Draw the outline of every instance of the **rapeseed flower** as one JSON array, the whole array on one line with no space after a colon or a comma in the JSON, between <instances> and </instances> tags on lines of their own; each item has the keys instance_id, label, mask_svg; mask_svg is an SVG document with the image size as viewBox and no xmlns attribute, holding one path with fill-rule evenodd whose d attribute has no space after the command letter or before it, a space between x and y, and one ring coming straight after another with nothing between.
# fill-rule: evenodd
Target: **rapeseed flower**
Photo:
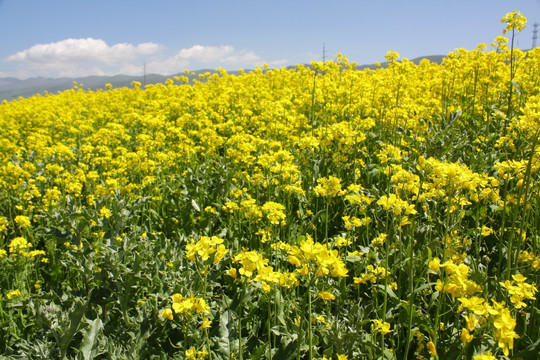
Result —
<instances>
[{"instance_id":1,"label":"rapeseed flower","mask_svg":"<svg viewBox=\"0 0 540 360\"><path fill-rule=\"evenodd\" d=\"M172 308L175 314L190 314L197 313L195 314L208 313L209 311L209 307L204 299L192 296L188 297L187 298L178 293L177 293L172 296L173 303Z\"/></svg>"},{"instance_id":2,"label":"rapeseed flower","mask_svg":"<svg viewBox=\"0 0 540 360\"><path fill-rule=\"evenodd\" d=\"M276 225L285 225L284 218L285 220L286 216L284 212L285 208L283 205L278 203L269 201L265 203L262 207L262 211L264 212L271 224Z\"/></svg>"},{"instance_id":3,"label":"rapeseed flower","mask_svg":"<svg viewBox=\"0 0 540 360\"><path fill-rule=\"evenodd\" d=\"M317 296L320 298L325 301L325 303L330 300L335 300L335 296L330 292L326 291L322 291L317 294Z\"/></svg>"},{"instance_id":4,"label":"rapeseed flower","mask_svg":"<svg viewBox=\"0 0 540 360\"><path fill-rule=\"evenodd\" d=\"M227 254L229 250L223 245L223 239L217 236L201 236L199 241L195 242L192 238L186 246L186 257L191 261L195 261L198 257L203 263L210 259L211 255L213 258L213 263L216 264Z\"/></svg>"},{"instance_id":5,"label":"rapeseed flower","mask_svg":"<svg viewBox=\"0 0 540 360\"><path fill-rule=\"evenodd\" d=\"M430 354L434 356L437 356L437 352L435 344L431 341L430 340L427 344L428 348Z\"/></svg>"},{"instance_id":6,"label":"rapeseed flower","mask_svg":"<svg viewBox=\"0 0 540 360\"><path fill-rule=\"evenodd\" d=\"M22 297L22 294L19 289L18 289L8 292L8 294L6 296L8 300L10 300Z\"/></svg>"},{"instance_id":7,"label":"rapeseed flower","mask_svg":"<svg viewBox=\"0 0 540 360\"><path fill-rule=\"evenodd\" d=\"M14 257L18 255L26 256L29 254L28 253L27 249L31 248L32 244L27 241L24 237L18 237L13 239L12 239L9 244L9 249L10 257Z\"/></svg>"},{"instance_id":8,"label":"rapeseed flower","mask_svg":"<svg viewBox=\"0 0 540 360\"><path fill-rule=\"evenodd\" d=\"M201 330L207 329L211 327L212 321L211 322L208 318L204 317L202 320L202 323L200 327L198 328Z\"/></svg>"},{"instance_id":9,"label":"rapeseed flower","mask_svg":"<svg viewBox=\"0 0 540 360\"><path fill-rule=\"evenodd\" d=\"M441 262L440 264L440 259L437 257L436 257L428 263L428 265L429 269L437 273L438 271L439 273Z\"/></svg>"},{"instance_id":10,"label":"rapeseed flower","mask_svg":"<svg viewBox=\"0 0 540 360\"><path fill-rule=\"evenodd\" d=\"M100 210L100 217L106 219L107 219L112 215L111 211L107 208L106 207L102 207Z\"/></svg>"},{"instance_id":11,"label":"rapeseed flower","mask_svg":"<svg viewBox=\"0 0 540 360\"><path fill-rule=\"evenodd\" d=\"M173 313L171 309L169 308L167 308L163 310L160 315L164 318L172 321L173 319Z\"/></svg>"},{"instance_id":12,"label":"rapeseed flower","mask_svg":"<svg viewBox=\"0 0 540 360\"><path fill-rule=\"evenodd\" d=\"M481 235L485 237L491 235L494 231L493 229L484 225L480 228L481 231Z\"/></svg>"},{"instance_id":13,"label":"rapeseed flower","mask_svg":"<svg viewBox=\"0 0 540 360\"><path fill-rule=\"evenodd\" d=\"M493 321L493 325L495 329L495 336L498 342L498 346L502 349L504 354L508 356L510 351L514 346L514 340L520 337L515 333L514 329L516 325L516 321L511 315L509 309L504 308L497 312L499 313L495 316L495 320Z\"/></svg>"},{"instance_id":14,"label":"rapeseed flower","mask_svg":"<svg viewBox=\"0 0 540 360\"><path fill-rule=\"evenodd\" d=\"M500 285L506 289L510 295L510 299L511 301L517 309L523 308L527 306L523 301L525 299L537 300L534 296L537 291L536 284L529 284L525 282L528 279L521 274L512 275L513 281L500 282Z\"/></svg>"},{"instance_id":15,"label":"rapeseed flower","mask_svg":"<svg viewBox=\"0 0 540 360\"><path fill-rule=\"evenodd\" d=\"M22 228L29 228L31 225L30 218L26 216L20 215L19 215L15 217L14 221Z\"/></svg>"},{"instance_id":16,"label":"rapeseed flower","mask_svg":"<svg viewBox=\"0 0 540 360\"><path fill-rule=\"evenodd\" d=\"M474 338L475 337L471 334L470 333L468 329L462 328L461 334L460 336L460 340L463 342L471 342Z\"/></svg>"},{"instance_id":17,"label":"rapeseed flower","mask_svg":"<svg viewBox=\"0 0 540 360\"><path fill-rule=\"evenodd\" d=\"M317 196L326 197L330 198L344 195L347 191L342 190L341 183L341 179L333 176L328 176L330 177L321 178L317 180L318 185L313 189Z\"/></svg>"},{"instance_id":18,"label":"rapeseed flower","mask_svg":"<svg viewBox=\"0 0 540 360\"><path fill-rule=\"evenodd\" d=\"M5 217L0 217L0 232L6 230L9 224L9 223Z\"/></svg>"},{"instance_id":19,"label":"rapeseed flower","mask_svg":"<svg viewBox=\"0 0 540 360\"><path fill-rule=\"evenodd\" d=\"M450 293L453 298L459 298L468 295L473 295L473 294L481 291L481 287L473 281L468 279L468 274L470 269L468 265L462 264L457 265L451 260L450 260L439 266L445 269L445 271L448 276L444 281L439 279L435 287L437 291L444 291Z\"/></svg>"},{"instance_id":20,"label":"rapeseed flower","mask_svg":"<svg viewBox=\"0 0 540 360\"><path fill-rule=\"evenodd\" d=\"M514 30L518 32L518 33L522 31L525 27L527 20L527 18L521 14L522 13L518 11L514 10L510 13L507 13L499 22L507 24L503 32L504 35L507 31Z\"/></svg>"},{"instance_id":21,"label":"rapeseed flower","mask_svg":"<svg viewBox=\"0 0 540 360\"><path fill-rule=\"evenodd\" d=\"M376 332L380 332L381 334L385 335L393 331L393 330L390 329L391 325L389 323L379 320L372 320L373 324L372 326L372 330Z\"/></svg>"}]
</instances>

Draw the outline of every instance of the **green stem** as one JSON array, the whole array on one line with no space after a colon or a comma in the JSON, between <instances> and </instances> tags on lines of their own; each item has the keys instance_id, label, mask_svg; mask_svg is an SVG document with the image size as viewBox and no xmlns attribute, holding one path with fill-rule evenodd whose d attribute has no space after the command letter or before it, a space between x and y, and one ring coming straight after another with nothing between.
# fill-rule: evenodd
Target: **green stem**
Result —
<instances>
[{"instance_id":1,"label":"green stem","mask_svg":"<svg viewBox=\"0 0 540 360\"><path fill-rule=\"evenodd\" d=\"M325 227L325 244L328 244L328 226L329 218L328 220L329 214L329 201L327 198L326 202L326 206Z\"/></svg>"},{"instance_id":2,"label":"green stem","mask_svg":"<svg viewBox=\"0 0 540 360\"><path fill-rule=\"evenodd\" d=\"M414 292L414 275L413 252L414 254L413 245L413 238L412 233L409 237L408 252L408 257L410 266L409 269L409 275L408 273L409 279L409 312L406 343L404 356L404 360L407 360L408 356L409 348L411 340L411 333L413 317Z\"/></svg>"},{"instance_id":3,"label":"green stem","mask_svg":"<svg viewBox=\"0 0 540 360\"><path fill-rule=\"evenodd\" d=\"M510 79L509 88L508 103L507 114L504 131L504 135L506 135L508 122L510 121L511 113L511 106L513 90L512 88L513 86L512 82L514 77L514 59L513 55L514 49L514 43L515 31L513 28L512 31L511 47L510 54Z\"/></svg>"},{"instance_id":4,"label":"green stem","mask_svg":"<svg viewBox=\"0 0 540 360\"><path fill-rule=\"evenodd\" d=\"M389 244L391 237L389 235L385 242L385 255L384 266L385 270L384 283L383 305L382 322L386 322L387 303L388 297L388 276L389 272L388 268L389 248ZM381 331L381 359L385 358L384 357L384 351L385 347L384 342L384 335ZM392 215L392 227L394 224L394 218Z\"/></svg>"},{"instance_id":5,"label":"green stem","mask_svg":"<svg viewBox=\"0 0 540 360\"><path fill-rule=\"evenodd\" d=\"M243 284L242 289L239 306L238 327L238 341L239 355L239 359L241 360L243 359L242 338L242 321L241 323L243 308L243 301L245 290L245 284Z\"/></svg>"},{"instance_id":6,"label":"green stem","mask_svg":"<svg viewBox=\"0 0 540 360\"><path fill-rule=\"evenodd\" d=\"M212 353L210 348L210 344L208 332L208 329L205 329L206 347L207 345L208 353L208 359L211 360L212 360Z\"/></svg>"},{"instance_id":7,"label":"green stem","mask_svg":"<svg viewBox=\"0 0 540 360\"><path fill-rule=\"evenodd\" d=\"M268 308L268 329L267 327L268 335L268 355L270 360L272 360L272 341L271 322L271 313L272 315L271 307L272 303L271 305L270 297L268 297L268 304L267 302Z\"/></svg>"},{"instance_id":8,"label":"green stem","mask_svg":"<svg viewBox=\"0 0 540 360\"><path fill-rule=\"evenodd\" d=\"M307 292L308 300L308 312L309 316L308 321L308 338L309 354L308 359L311 360L313 359L313 354L312 333L312 323L311 318L312 320L312 313L311 315L312 309L311 288L311 282L310 280L310 285Z\"/></svg>"}]
</instances>

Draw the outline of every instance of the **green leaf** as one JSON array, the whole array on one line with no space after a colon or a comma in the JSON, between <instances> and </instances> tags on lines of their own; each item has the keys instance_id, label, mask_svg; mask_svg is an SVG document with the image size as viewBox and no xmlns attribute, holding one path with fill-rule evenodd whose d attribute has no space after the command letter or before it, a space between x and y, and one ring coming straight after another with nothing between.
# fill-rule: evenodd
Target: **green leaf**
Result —
<instances>
[{"instance_id":1,"label":"green leaf","mask_svg":"<svg viewBox=\"0 0 540 360\"><path fill-rule=\"evenodd\" d=\"M100 318L96 318L91 324L89 329L85 333L85 334L81 343L80 350L79 358L85 359L86 360L95 358L98 343L97 340L98 336L102 330L102 326L103 326L102 322Z\"/></svg>"},{"instance_id":2,"label":"green leaf","mask_svg":"<svg viewBox=\"0 0 540 360\"><path fill-rule=\"evenodd\" d=\"M390 298L394 300L399 301L400 300L392 289L388 286L386 288L386 291ZM377 284L373 286L382 290L384 290L385 288L385 286L381 284Z\"/></svg>"},{"instance_id":3,"label":"green leaf","mask_svg":"<svg viewBox=\"0 0 540 360\"><path fill-rule=\"evenodd\" d=\"M88 304L87 302L83 303L76 303L75 309L70 315L70 323L69 328L66 332L61 335L59 339L60 355L60 359L64 359L66 355L69 346L74 336L78 330L87 308Z\"/></svg>"},{"instance_id":4,"label":"green leaf","mask_svg":"<svg viewBox=\"0 0 540 360\"><path fill-rule=\"evenodd\" d=\"M524 360L534 360L538 359L538 354L540 354L540 339L536 339L538 340L523 350L519 352L512 357L513 360L523 359Z\"/></svg>"},{"instance_id":5,"label":"green leaf","mask_svg":"<svg viewBox=\"0 0 540 360\"><path fill-rule=\"evenodd\" d=\"M218 340L219 348L219 352L226 358L230 358L232 352L231 335L230 327L235 325L229 324L229 322L232 321L232 314L230 311L226 311L221 314L220 318L219 329L219 336Z\"/></svg>"}]
</instances>

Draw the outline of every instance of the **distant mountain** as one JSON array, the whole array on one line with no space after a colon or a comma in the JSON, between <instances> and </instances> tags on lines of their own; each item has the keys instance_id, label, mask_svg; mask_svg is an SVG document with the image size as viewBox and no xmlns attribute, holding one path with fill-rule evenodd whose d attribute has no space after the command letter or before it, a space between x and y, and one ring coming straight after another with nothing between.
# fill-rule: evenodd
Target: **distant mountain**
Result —
<instances>
[{"instance_id":1,"label":"distant mountain","mask_svg":"<svg viewBox=\"0 0 540 360\"><path fill-rule=\"evenodd\" d=\"M183 76L187 74L181 73L170 75L149 74L145 76L130 76L126 75L104 76L92 76L77 78L49 78L39 77L22 80L10 77L8 78L0 78L0 101L7 100L14 100L20 97L29 97L39 93L43 95L47 92L53 94L73 88L75 82L85 89L93 89L91 90L103 89L107 83L112 84L114 88L131 87L133 81L137 81L143 84L150 84L165 83L166 80L175 76ZM211 72L215 71L205 69L196 71L192 74L187 76L191 78L198 77L199 73Z\"/></svg>"},{"instance_id":2,"label":"distant mountain","mask_svg":"<svg viewBox=\"0 0 540 360\"><path fill-rule=\"evenodd\" d=\"M22 80L11 77L0 78L0 101L6 100L10 101L23 97L29 97L39 93L43 95L47 92L53 94L73 88L75 82L82 85L84 89L93 89L91 90L103 89L107 83L112 84L114 88L131 87L133 81L137 81L143 84L150 84L165 83L166 80L177 76L183 76L187 74L181 73L170 75L148 74L145 76L130 76L126 75L104 76L92 76L77 78L50 78L38 77ZM437 55L417 58L410 60L417 64L424 58L436 63L442 63L444 56ZM192 79L198 78L199 74L207 72L213 73L216 70L203 69L194 72L187 76ZM373 69L378 68L374 64L358 66L360 70L368 68ZM238 72L228 72L231 74L238 74ZM386 64L382 62L381 66L384 67ZM288 68L293 68L296 66L291 66Z\"/></svg>"}]
</instances>

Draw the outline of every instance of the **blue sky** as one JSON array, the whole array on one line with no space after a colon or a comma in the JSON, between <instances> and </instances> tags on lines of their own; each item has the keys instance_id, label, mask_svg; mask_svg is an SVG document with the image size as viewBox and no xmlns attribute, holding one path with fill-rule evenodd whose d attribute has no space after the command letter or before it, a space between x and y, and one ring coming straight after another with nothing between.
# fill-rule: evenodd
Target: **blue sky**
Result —
<instances>
[{"instance_id":1,"label":"blue sky","mask_svg":"<svg viewBox=\"0 0 540 360\"><path fill-rule=\"evenodd\" d=\"M518 48L527 49L532 46L533 24L540 21L540 0L412 0L408 1L318 0L169 0L0 0L0 77L15 77L23 79L36 76L54 77L121 74L142 75L145 62L147 73L174 74L186 69L193 70L222 67L228 70L245 69L264 64L277 67L322 60L324 42L327 59L332 59L339 52L362 65L383 60L387 51L393 50L410 59L425 55L444 55L456 48L474 49L478 43L491 43L503 30L500 20L508 11L517 10L528 18L527 28L517 37Z\"/></svg>"}]
</instances>

